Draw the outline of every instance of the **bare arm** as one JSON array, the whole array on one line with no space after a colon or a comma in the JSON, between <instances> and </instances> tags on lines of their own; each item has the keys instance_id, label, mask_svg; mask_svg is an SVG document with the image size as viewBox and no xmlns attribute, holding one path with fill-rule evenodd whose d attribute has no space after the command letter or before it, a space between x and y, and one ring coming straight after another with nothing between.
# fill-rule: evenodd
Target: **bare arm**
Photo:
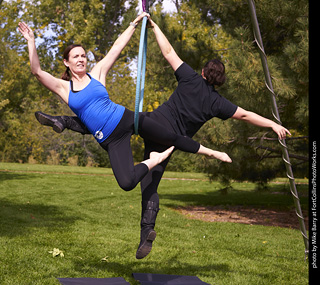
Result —
<instances>
[{"instance_id":1,"label":"bare arm","mask_svg":"<svg viewBox=\"0 0 320 285\"><path fill-rule=\"evenodd\" d=\"M149 21L152 28L161 51L163 55L168 62L170 64L174 71L178 70L177 69L183 62L176 53L172 46L167 39L156 23L154 23L150 18Z\"/></svg>"},{"instance_id":2,"label":"bare arm","mask_svg":"<svg viewBox=\"0 0 320 285\"><path fill-rule=\"evenodd\" d=\"M57 94L68 104L68 87L67 83L60 79L56 78L50 74L42 70L40 64L36 49L34 35L30 27L26 23L22 22L23 23L19 23L19 30L24 37L27 41L28 45L30 65L32 74L47 88L51 91Z\"/></svg>"},{"instance_id":3,"label":"bare arm","mask_svg":"<svg viewBox=\"0 0 320 285\"><path fill-rule=\"evenodd\" d=\"M232 117L232 118L244 121L249 123L260 127L271 128L277 134L280 139L285 139L287 134L291 135L291 133L287 129L280 125L276 123L253 112L247 111L239 107L238 107L236 112L235 113Z\"/></svg>"},{"instance_id":4,"label":"bare arm","mask_svg":"<svg viewBox=\"0 0 320 285\"><path fill-rule=\"evenodd\" d=\"M118 38L114 43L112 47L105 57L100 61L96 64L90 73L94 78L98 80L104 85L105 85L106 76L109 71L119 56L122 51L126 46L130 40L135 30L134 26L130 25ZM138 24L145 16L149 17L149 14L145 13L143 13L137 17L132 23L134 24Z\"/></svg>"}]
</instances>

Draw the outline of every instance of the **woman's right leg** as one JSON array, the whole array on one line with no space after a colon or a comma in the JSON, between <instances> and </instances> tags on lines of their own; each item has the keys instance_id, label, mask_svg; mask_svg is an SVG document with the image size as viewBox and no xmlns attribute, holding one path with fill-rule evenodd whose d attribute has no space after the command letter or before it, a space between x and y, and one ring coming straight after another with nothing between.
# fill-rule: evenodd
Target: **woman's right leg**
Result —
<instances>
[{"instance_id":1,"label":"woman's right leg","mask_svg":"<svg viewBox=\"0 0 320 285\"><path fill-rule=\"evenodd\" d=\"M81 121L78 117L74 116L52 116L38 111L34 113L37 120L38 120L40 124L48 126L51 126L55 132L60 133L66 128L76 132L78 132L82 134L90 134L90 132L87 128Z\"/></svg>"},{"instance_id":2,"label":"woman's right leg","mask_svg":"<svg viewBox=\"0 0 320 285\"><path fill-rule=\"evenodd\" d=\"M136 254L136 259L141 259L147 256L152 249L152 244L156 237L156 231L154 230L159 209L159 197L157 190L163 174L170 158L169 156L167 159L150 170L140 183L141 187L142 200L141 204L140 241ZM145 148L144 153L144 159L148 158L153 151L162 152L168 147L157 142L144 139ZM166 130L174 133L175 132L168 120L158 112L152 112L150 113L146 113L147 116L161 124Z\"/></svg>"},{"instance_id":3,"label":"woman's right leg","mask_svg":"<svg viewBox=\"0 0 320 285\"><path fill-rule=\"evenodd\" d=\"M156 237L156 231L154 230L156 222L157 215L159 211L159 196L157 192L157 189L160 182L165 169L170 157L169 157L161 163L157 165L151 170L148 173L142 180L140 184L141 185L142 199L141 203L140 242L136 254L136 259L141 259L145 257L149 254L152 249L152 244ZM151 141L144 140L145 146L145 158L148 157L151 152L156 151L160 152L167 147Z\"/></svg>"},{"instance_id":4,"label":"woman's right leg","mask_svg":"<svg viewBox=\"0 0 320 285\"><path fill-rule=\"evenodd\" d=\"M141 259L147 256L152 249L152 244L156 237L155 227L157 215L159 210L159 196L157 192L158 187L166 167L169 161L170 157L168 158L153 168L143 179L140 184L142 196L141 220L140 225L141 229L140 234L140 242L136 254L136 259ZM165 128L165 132L175 133L174 129L167 119L158 112L150 112L145 115L154 121L150 123L152 124L157 121L158 126L161 125L161 128L157 129L155 124L153 127L157 132ZM154 151L160 152L166 149L165 145L161 144L153 138L150 140L144 138L145 150L145 158L149 157L150 153ZM220 152L216 152L200 145L198 152L206 155L215 152L215 155L223 154ZM223 157L219 157L220 160Z\"/></svg>"}]
</instances>

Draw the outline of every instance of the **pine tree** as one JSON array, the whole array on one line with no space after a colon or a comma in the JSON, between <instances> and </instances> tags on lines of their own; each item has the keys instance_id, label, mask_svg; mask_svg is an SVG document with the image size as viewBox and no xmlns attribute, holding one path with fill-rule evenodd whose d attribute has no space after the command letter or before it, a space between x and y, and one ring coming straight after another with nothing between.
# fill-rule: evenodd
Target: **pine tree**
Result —
<instances>
[{"instance_id":1,"label":"pine tree","mask_svg":"<svg viewBox=\"0 0 320 285\"><path fill-rule=\"evenodd\" d=\"M158 10L153 13L153 17L170 41L181 58L199 72L206 60L213 58L219 58L225 62L227 73L227 84L218 90L222 95L239 106L268 118L272 120L270 96L264 82L264 76L257 48L253 41L252 29L248 7L245 1L230 0L216 1L203 1L180 1L178 12L171 15L162 15ZM256 6L269 66L278 103L281 119L284 125L290 129L293 134L293 139L288 138L287 142L292 159L294 170L300 176L307 176L306 165L307 160L308 108L308 1L302 1L257 1ZM232 166L213 162L205 162L199 159L193 164L199 169L205 169L213 179L219 177L223 182L231 179L259 181L263 183L278 175L285 175L284 165L281 159L281 151L275 135L271 130L262 129L234 120L223 122L217 119L212 119L198 133L195 138L203 144L229 153L234 161ZM153 78L159 75L160 80L153 80L151 89L157 90L157 100L161 102L167 99L176 86L175 80L166 62L154 55L155 47L149 63ZM166 80L160 82L161 78Z\"/></svg>"}]
</instances>

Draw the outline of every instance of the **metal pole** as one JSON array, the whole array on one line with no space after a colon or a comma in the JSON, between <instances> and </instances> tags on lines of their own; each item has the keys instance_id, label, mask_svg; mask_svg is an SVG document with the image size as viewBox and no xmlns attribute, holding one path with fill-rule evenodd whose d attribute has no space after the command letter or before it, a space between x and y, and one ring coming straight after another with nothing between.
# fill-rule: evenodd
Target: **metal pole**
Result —
<instances>
[{"instance_id":1,"label":"metal pole","mask_svg":"<svg viewBox=\"0 0 320 285\"><path fill-rule=\"evenodd\" d=\"M272 113L274 117L278 124L281 124L280 118L273 88L270 73L268 67L266 54L265 54L262 40L254 4L254 0L248 0L251 18L251 20L253 27L253 31L256 43L257 43L260 55L265 76L265 80L266 86L270 92L272 104ZM290 183L290 190L293 196L297 216L299 221L301 233L302 234L305 246L305 257L307 257L309 252L309 240L307 234L304 220L300 204L300 200L297 192L289 156L288 151L285 140L278 139L282 149L282 158L285 164L288 178Z\"/></svg>"}]
</instances>

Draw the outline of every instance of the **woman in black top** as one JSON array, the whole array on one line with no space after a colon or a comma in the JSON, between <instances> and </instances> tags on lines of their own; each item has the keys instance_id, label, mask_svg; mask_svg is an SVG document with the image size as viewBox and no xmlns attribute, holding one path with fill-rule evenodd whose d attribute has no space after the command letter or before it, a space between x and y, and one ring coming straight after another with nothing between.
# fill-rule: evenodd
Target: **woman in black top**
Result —
<instances>
[{"instance_id":1,"label":"woman in black top","mask_svg":"<svg viewBox=\"0 0 320 285\"><path fill-rule=\"evenodd\" d=\"M199 130L204 123L214 117L224 120L231 118L244 121L260 127L271 128L277 134L280 139L284 139L290 132L285 128L270 120L235 105L223 97L215 90L214 86L221 86L225 81L225 69L223 63L218 60L211 60L204 67L201 75L197 74L191 67L180 59L167 39L158 26L149 18L150 24L162 53L165 58L173 69L178 82L178 86L167 102L163 103L159 108L152 112L145 113L147 116L155 120L170 131L186 136L191 137ZM141 181L142 203L141 228L140 243L136 255L136 259L141 259L148 255L152 248L152 243L157 235L154 230L157 214L159 210L159 197L157 191L161 178L169 161L170 157L153 168ZM62 125L61 132L65 127L82 133L87 133L76 117L58 116L56 117L45 115L52 123L58 123ZM165 150L166 146L144 139L145 151L144 155L146 159L152 151L156 151L160 152Z\"/></svg>"},{"instance_id":2,"label":"woman in black top","mask_svg":"<svg viewBox=\"0 0 320 285\"><path fill-rule=\"evenodd\" d=\"M223 63L218 60L211 60L204 67L201 75L197 74L194 70L180 59L167 39L158 26L149 18L149 21L159 46L163 55L175 72L175 75L178 82L178 86L167 102L163 103L159 108L147 115L156 120L170 130L182 135L191 137L200 129L202 125L213 117L217 117L224 120L232 118L244 121L260 127L272 128L281 140L291 133L285 128L268 119L249 111L247 111L235 105L223 97L215 90L214 86L221 86L225 81L225 69ZM156 236L154 229L157 213L159 209L159 198L157 189L166 166L169 161L170 157L150 171L141 182L142 200L142 207L141 230L140 243L135 257L139 259L148 255L152 247L152 243ZM163 150L164 146L145 140L145 158L154 150L159 151Z\"/></svg>"}]
</instances>

